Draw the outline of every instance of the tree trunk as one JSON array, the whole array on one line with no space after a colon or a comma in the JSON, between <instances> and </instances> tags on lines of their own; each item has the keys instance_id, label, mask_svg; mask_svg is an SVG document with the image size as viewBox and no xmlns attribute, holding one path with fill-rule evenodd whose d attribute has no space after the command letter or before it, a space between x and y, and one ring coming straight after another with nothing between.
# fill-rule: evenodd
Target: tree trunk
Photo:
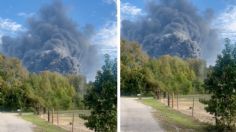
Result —
<instances>
[{"instance_id":1,"label":"tree trunk","mask_svg":"<svg viewBox=\"0 0 236 132\"><path fill-rule=\"evenodd\" d=\"M48 108L48 122L50 122L50 110Z\"/></svg>"},{"instance_id":2,"label":"tree trunk","mask_svg":"<svg viewBox=\"0 0 236 132\"><path fill-rule=\"evenodd\" d=\"M158 89L156 92L156 97L158 101L160 98L160 91Z\"/></svg>"},{"instance_id":3,"label":"tree trunk","mask_svg":"<svg viewBox=\"0 0 236 132\"><path fill-rule=\"evenodd\" d=\"M52 110L52 124L54 124L54 107Z\"/></svg>"},{"instance_id":4,"label":"tree trunk","mask_svg":"<svg viewBox=\"0 0 236 132\"><path fill-rule=\"evenodd\" d=\"M43 114L46 114L46 108L44 106L43 110Z\"/></svg>"},{"instance_id":5,"label":"tree trunk","mask_svg":"<svg viewBox=\"0 0 236 132\"><path fill-rule=\"evenodd\" d=\"M170 106L170 97L168 92L167 98L168 106Z\"/></svg>"}]
</instances>

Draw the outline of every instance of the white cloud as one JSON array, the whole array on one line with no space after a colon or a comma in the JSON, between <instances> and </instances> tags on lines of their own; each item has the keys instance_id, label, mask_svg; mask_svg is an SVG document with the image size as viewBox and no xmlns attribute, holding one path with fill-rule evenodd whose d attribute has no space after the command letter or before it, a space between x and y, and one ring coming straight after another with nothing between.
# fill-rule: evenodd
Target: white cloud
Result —
<instances>
[{"instance_id":1,"label":"white cloud","mask_svg":"<svg viewBox=\"0 0 236 132\"><path fill-rule=\"evenodd\" d=\"M122 1L121 4L121 9L120 7L121 13L121 19L132 19L139 15L142 15L142 9L139 8L127 2L123 3Z\"/></svg>"},{"instance_id":2,"label":"white cloud","mask_svg":"<svg viewBox=\"0 0 236 132\"><path fill-rule=\"evenodd\" d=\"M115 56L116 58L117 44L118 46L117 39L117 27L116 22L109 22L107 23L99 30L98 31L95 35L92 40L93 44L97 46L103 55L104 54L110 54L111 56Z\"/></svg>"},{"instance_id":3,"label":"white cloud","mask_svg":"<svg viewBox=\"0 0 236 132\"><path fill-rule=\"evenodd\" d=\"M13 36L16 35L17 32L24 31L24 29L22 25L17 23L17 22L14 21L10 19L6 19L0 18L0 45L2 42L2 36L7 35Z\"/></svg>"},{"instance_id":4,"label":"white cloud","mask_svg":"<svg viewBox=\"0 0 236 132\"><path fill-rule=\"evenodd\" d=\"M31 12L32 13L20 12L16 15L22 17L27 17L25 18L33 16L35 13Z\"/></svg>"},{"instance_id":5,"label":"white cloud","mask_svg":"<svg viewBox=\"0 0 236 132\"><path fill-rule=\"evenodd\" d=\"M215 27L220 33L222 38L228 38L234 40L232 41L236 41L236 6L230 6L228 7L221 13L219 15L215 20L213 23L213 27Z\"/></svg>"},{"instance_id":6,"label":"white cloud","mask_svg":"<svg viewBox=\"0 0 236 132\"><path fill-rule=\"evenodd\" d=\"M0 30L11 31L12 32L16 32L22 30L23 30L23 29L22 25L19 24L14 21L13 21L10 19L4 19L0 18Z\"/></svg>"},{"instance_id":7,"label":"white cloud","mask_svg":"<svg viewBox=\"0 0 236 132\"><path fill-rule=\"evenodd\" d=\"M105 3L110 4L116 3L116 0L103 0Z\"/></svg>"}]
</instances>

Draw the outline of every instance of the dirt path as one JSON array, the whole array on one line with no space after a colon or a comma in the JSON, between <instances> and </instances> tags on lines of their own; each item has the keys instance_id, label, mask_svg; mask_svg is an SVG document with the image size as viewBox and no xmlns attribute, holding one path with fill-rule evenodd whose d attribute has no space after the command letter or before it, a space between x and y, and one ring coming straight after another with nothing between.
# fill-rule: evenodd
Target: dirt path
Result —
<instances>
[{"instance_id":1,"label":"dirt path","mask_svg":"<svg viewBox=\"0 0 236 132\"><path fill-rule=\"evenodd\" d=\"M121 107L121 132L162 132L164 131L160 126L157 121L158 120L155 120L152 114L152 113L154 110L150 107L143 104L137 101L136 102L136 98L127 98L121 97L121 103L120 101Z\"/></svg>"},{"instance_id":2,"label":"dirt path","mask_svg":"<svg viewBox=\"0 0 236 132\"><path fill-rule=\"evenodd\" d=\"M33 125L31 123L24 120L19 117L17 117L17 114L13 113L4 113L0 112L0 132L33 132Z\"/></svg>"}]
</instances>

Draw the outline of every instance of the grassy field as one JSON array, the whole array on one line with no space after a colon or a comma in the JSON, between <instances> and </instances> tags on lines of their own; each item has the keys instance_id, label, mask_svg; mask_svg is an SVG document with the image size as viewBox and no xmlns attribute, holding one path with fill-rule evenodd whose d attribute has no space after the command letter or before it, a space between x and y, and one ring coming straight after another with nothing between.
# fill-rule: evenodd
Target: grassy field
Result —
<instances>
[{"instance_id":1,"label":"grassy field","mask_svg":"<svg viewBox=\"0 0 236 132\"><path fill-rule=\"evenodd\" d=\"M195 131L202 132L206 131L205 128L207 128L208 124L202 123L190 116L184 114L167 106L160 102L152 98L147 98L149 99L142 99L141 102L152 107L156 110L154 113L154 114L161 123L162 125L166 130L167 131L188 131Z\"/></svg>"},{"instance_id":2,"label":"grassy field","mask_svg":"<svg viewBox=\"0 0 236 132\"><path fill-rule=\"evenodd\" d=\"M51 124L37 116L33 114L23 114L22 117L24 119L31 122L35 125L36 125L35 130L34 128L35 132L69 132L61 128Z\"/></svg>"}]
</instances>

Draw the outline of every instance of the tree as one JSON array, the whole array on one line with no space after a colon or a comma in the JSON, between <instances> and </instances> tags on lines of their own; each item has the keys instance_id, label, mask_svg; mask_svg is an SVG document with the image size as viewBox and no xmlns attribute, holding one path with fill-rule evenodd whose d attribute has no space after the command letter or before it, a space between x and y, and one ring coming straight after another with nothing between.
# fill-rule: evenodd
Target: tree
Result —
<instances>
[{"instance_id":1,"label":"tree","mask_svg":"<svg viewBox=\"0 0 236 132\"><path fill-rule=\"evenodd\" d=\"M20 61L15 58L8 58L2 55L0 55L0 80L1 84L0 89L0 103L4 109L11 110L15 110L19 108L23 108L24 106L25 93L24 90L24 82L28 77L28 72L22 65Z\"/></svg>"},{"instance_id":2,"label":"tree","mask_svg":"<svg viewBox=\"0 0 236 132\"><path fill-rule=\"evenodd\" d=\"M204 60L192 58L191 59L187 59L188 64L189 62L190 67L194 72L196 76L196 78L193 82L194 93L205 93L203 85L204 84L204 80L206 77L207 69L206 62Z\"/></svg>"},{"instance_id":3,"label":"tree","mask_svg":"<svg viewBox=\"0 0 236 132\"><path fill-rule=\"evenodd\" d=\"M117 127L117 111L116 113L117 105L117 67L116 60L111 61L108 55L106 55L105 58L105 64L102 68L102 70L97 72L97 75L95 81L87 95L85 95L85 104L90 110L91 108L91 115L83 118L87 119L86 126L96 131L105 132L112 132L116 131Z\"/></svg>"},{"instance_id":4,"label":"tree","mask_svg":"<svg viewBox=\"0 0 236 132\"><path fill-rule=\"evenodd\" d=\"M83 98L86 93L89 86L88 85L86 82L86 78L84 76L80 75L66 75L66 76L68 79L70 83L75 89L76 90L76 94L73 99L75 106L75 107L79 108L83 108L82 109L84 108L83 99Z\"/></svg>"},{"instance_id":5,"label":"tree","mask_svg":"<svg viewBox=\"0 0 236 132\"><path fill-rule=\"evenodd\" d=\"M131 42L123 40L121 42L121 94L124 95L135 95L139 93L145 93L146 90L145 87L146 82L144 72L144 68L149 59L148 55L143 52L139 44L135 43L136 42Z\"/></svg>"},{"instance_id":6,"label":"tree","mask_svg":"<svg viewBox=\"0 0 236 132\"><path fill-rule=\"evenodd\" d=\"M236 109L236 46L231 44L229 39L226 39L225 49L223 50L221 55L218 55L217 60L215 66L212 66L205 80L204 85L206 90L212 95L209 101L202 101L207 104L206 110L212 114L214 115L217 127L230 130L234 125L235 127Z\"/></svg>"}]
</instances>

